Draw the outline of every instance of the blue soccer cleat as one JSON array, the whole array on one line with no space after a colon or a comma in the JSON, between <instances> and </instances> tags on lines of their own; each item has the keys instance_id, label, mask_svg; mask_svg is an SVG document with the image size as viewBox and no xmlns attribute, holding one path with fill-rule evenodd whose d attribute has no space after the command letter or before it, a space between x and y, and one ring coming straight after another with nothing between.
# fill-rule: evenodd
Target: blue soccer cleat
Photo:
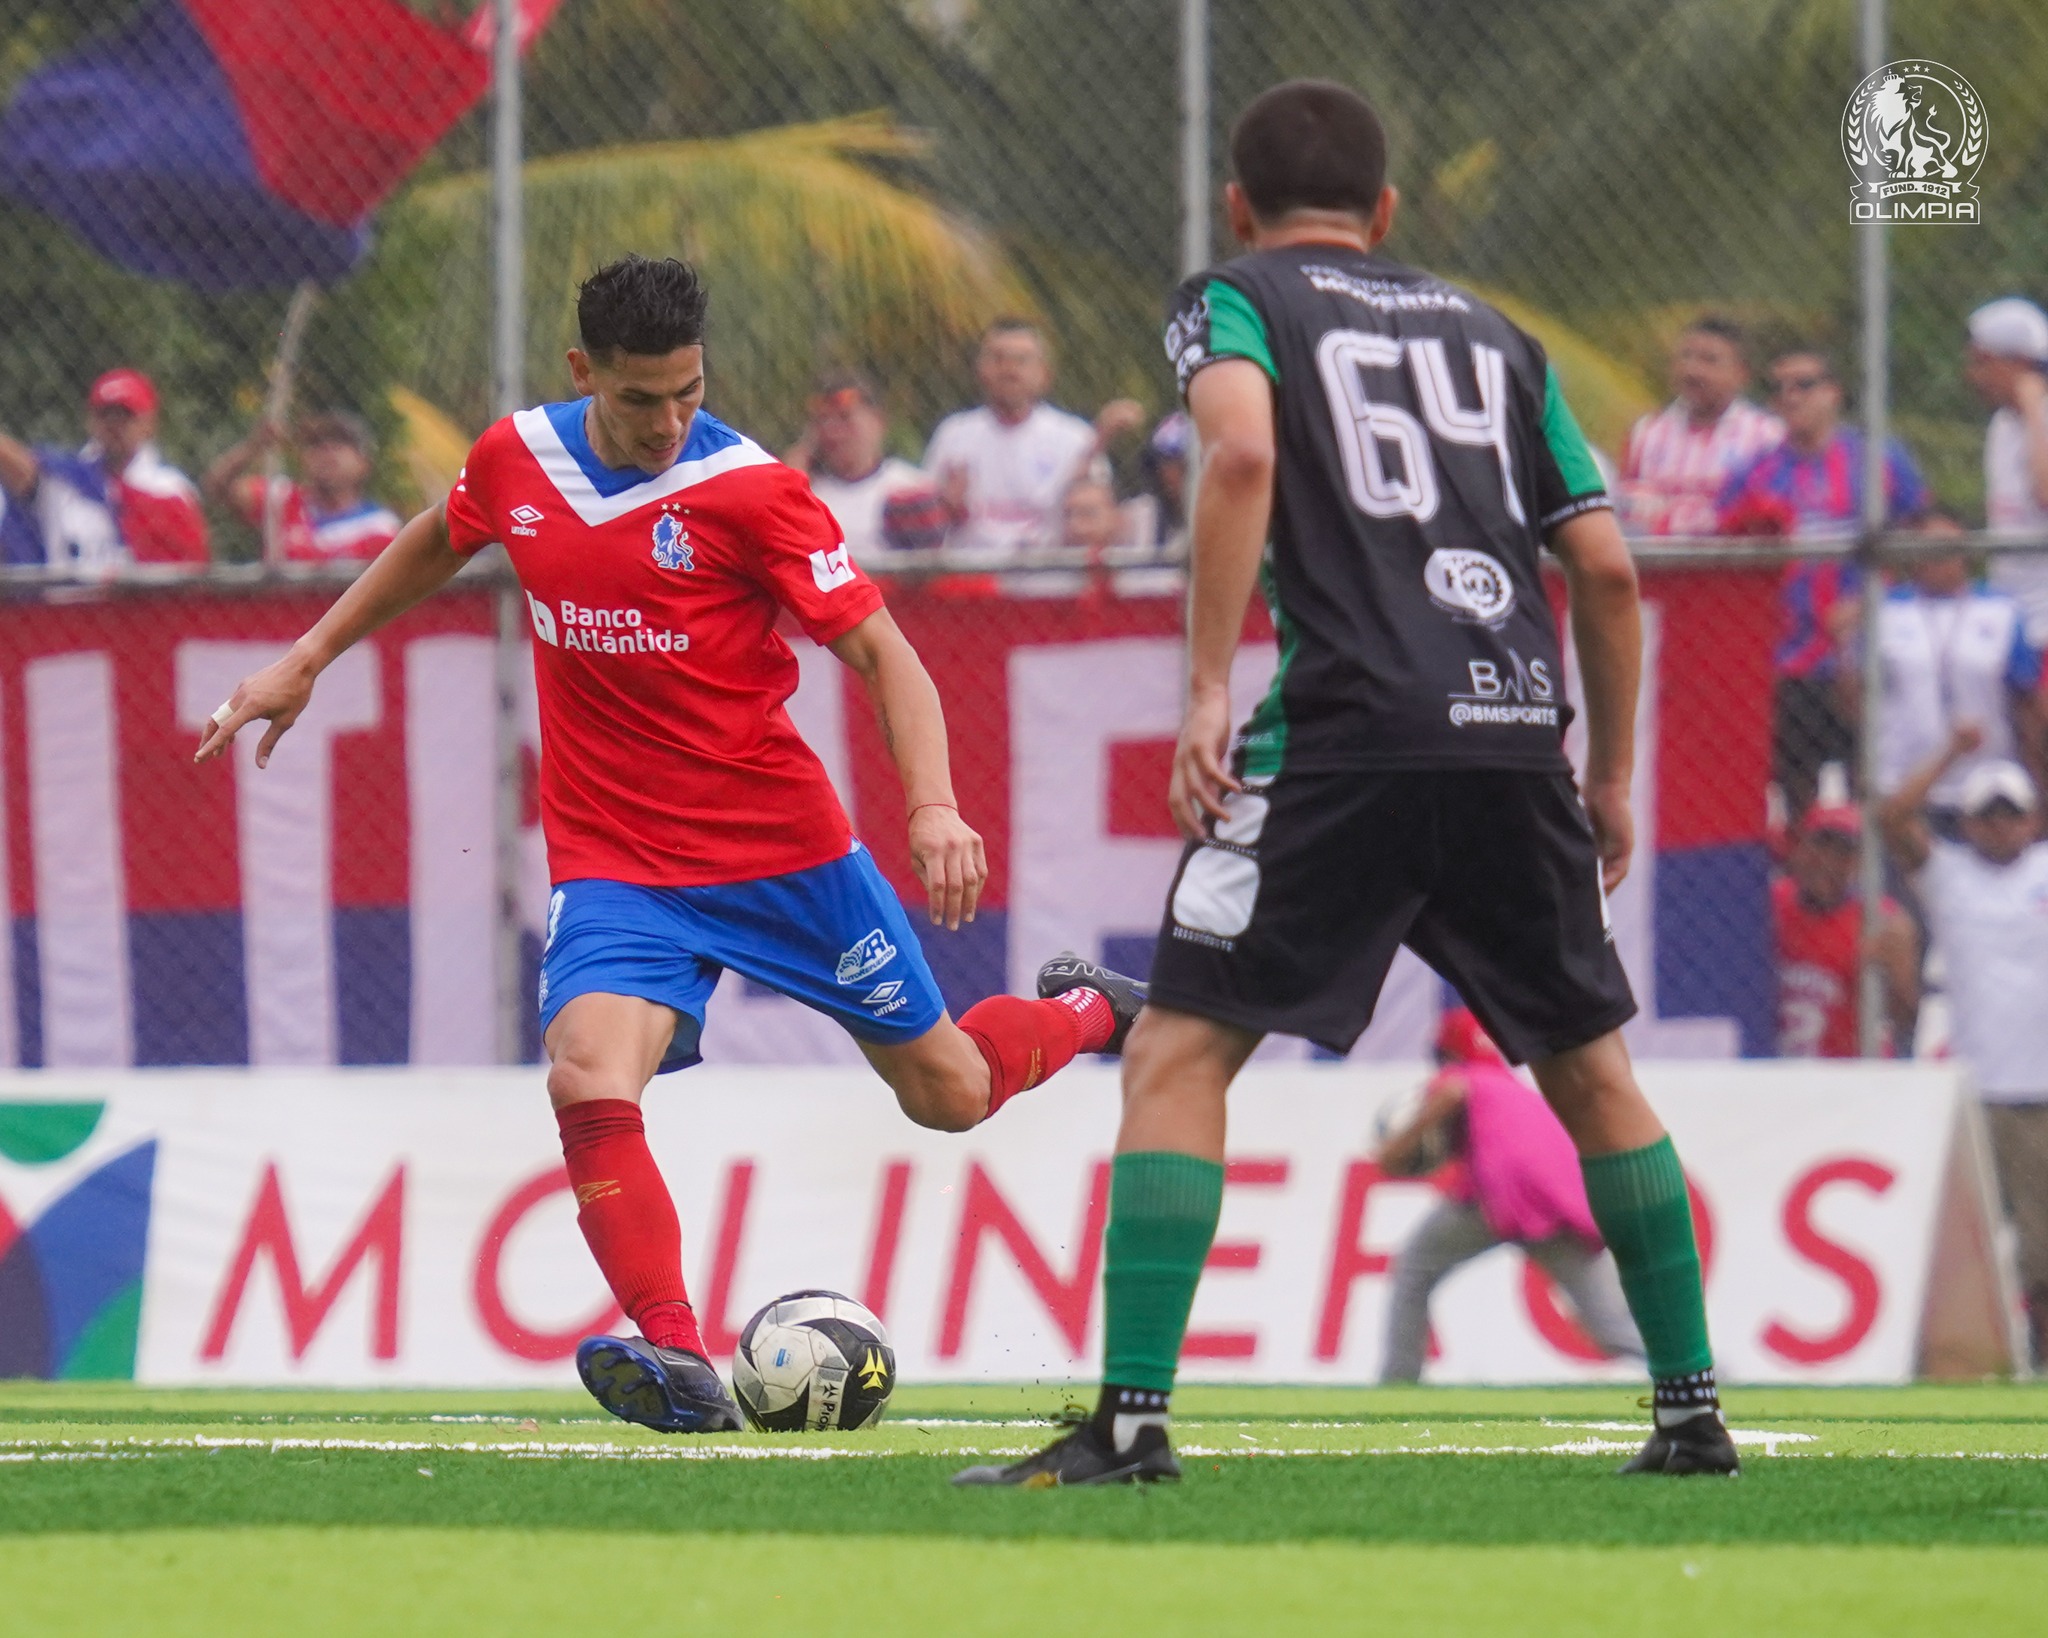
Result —
<instances>
[{"instance_id":1,"label":"blue soccer cleat","mask_svg":"<svg viewBox=\"0 0 2048 1638\"><path fill-rule=\"evenodd\" d=\"M575 1361L583 1383L602 1406L618 1418L665 1432L683 1433L737 1432L743 1428L741 1414L711 1363L696 1353L661 1347L639 1337L593 1336L579 1344Z\"/></svg>"}]
</instances>

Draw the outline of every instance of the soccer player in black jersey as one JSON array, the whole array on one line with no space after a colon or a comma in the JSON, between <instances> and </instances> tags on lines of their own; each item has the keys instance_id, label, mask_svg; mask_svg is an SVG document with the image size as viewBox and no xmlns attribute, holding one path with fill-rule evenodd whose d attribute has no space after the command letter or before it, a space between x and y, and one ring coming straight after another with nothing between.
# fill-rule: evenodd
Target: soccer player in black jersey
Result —
<instances>
[{"instance_id":1,"label":"soccer player in black jersey","mask_svg":"<svg viewBox=\"0 0 2048 1638\"><path fill-rule=\"evenodd\" d=\"M1181 286L1165 334L1204 453L1193 517L1188 693L1168 800L1188 843L1170 896L1146 1005L1124 1049L1124 1106L1106 1241L1106 1372L1095 1416L1036 1457L962 1472L955 1482L1048 1485L1176 1478L1167 1417L1180 1344L1221 1206L1227 1086L1265 1033L1279 1030L1347 1051L1368 1022L1392 957L1404 942L1451 982L1513 1060L1527 1063L1579 1149L1591 1208L1615 1260L1655 1378L1654 1429L1626 1472L1735 1473L1738 1458L1719 1415L1686 1182L1669 1139L1637 1086L1619 1028L1636 1010L1607 922L1605 896L1627 872L1640 621L1634 568L1590 454L1538 343L1471 293L1375 254L1396 214L1380 122L1365 100L1337 84L1296 80L1259 96L1233 129L1227 211L1248 253ZM1254 583L1263 587L1280 641L1272 690L1232 741L1227 679ZM1545 546L1563 567L1588 719L1584 781L1576 787L1561 744L1568 719L1559 642L1538 567Z\"/></svg>"}]
</instances>

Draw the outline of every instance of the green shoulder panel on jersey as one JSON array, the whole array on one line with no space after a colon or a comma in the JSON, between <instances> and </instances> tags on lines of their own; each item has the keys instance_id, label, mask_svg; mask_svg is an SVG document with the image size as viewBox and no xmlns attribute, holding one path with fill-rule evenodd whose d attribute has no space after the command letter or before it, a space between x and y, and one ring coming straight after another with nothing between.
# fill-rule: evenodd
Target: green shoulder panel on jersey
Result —
<instances>
[{"instance_id":1,"label":"green shoulder panel on jersey","mask_svg":"<svg viewBox=\"0 0 2048 1638\"><path fill-rule=\"evenodd\" d=\"M1279 372L1271 350L1264 320L1247 296L1235 286L1212 278L1206 289L1209 323L1208 347L1211 357L1232 356L1246 358L1260 365L1275 382L1279 381Z\"/></svg>"},{"instance_id":2,"label":"green shoulder panel on jersey","mask_svg":"<svg viewBox=\"0 0 2048 1638\"><path fill-rule=\"evenodd\" d=\"M1240 777L1265 781L1277 776L1284 761L1288 732L1283 693L1291 665L1299 649L1299 632L1282 605L1272 569L1270 548L1260 570L1260 585L1275 627L1278 644L1278 664L1267 691L1247 721L1240 737L1243 755Z\"/></svg>"},{"instance_id":3,"label":"green shoulder panel on jersey","mask_svg":"<svg viewBox=\"0 0 2048 1638\"><path fill-rule=\"evenodd\" d=\"M1554 366L1546 364L1546 383L1542 422L1543 435L1569 493L1574 497L1604 491L1605 484L1585 438L1563 394Z\"/></svg>"}]
</instances>

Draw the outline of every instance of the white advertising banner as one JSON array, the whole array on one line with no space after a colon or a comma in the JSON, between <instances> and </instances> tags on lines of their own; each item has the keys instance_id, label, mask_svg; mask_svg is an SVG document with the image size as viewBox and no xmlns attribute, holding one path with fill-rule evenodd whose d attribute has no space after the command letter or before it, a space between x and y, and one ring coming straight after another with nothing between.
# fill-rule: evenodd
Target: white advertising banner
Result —
<instances>
[{"instance_id":1,"label":"white advertising banner","mask_svg":"<svg viewBox=\"0 0 2048 1638\"><path fill-rule=\"evenodd\" d=\"M618 1319L580 1237L538 1071L54 1071L0 1079L0 1375L132 1375L151 1383L566 1384L576 1341ZM710 1068L656 1084L647 1098L649 1136L681 1208L691 1294L714 1346L725 1348L754 1308L793 1287L837 1287L884 1316L907 1380L1087 1380L1099 1359L1101 1238L1118 1098L1114 1070L1085 1064L1013 1103L985 1128L955 1137L912 1127L864 1070ZM1963 1090L1954 1071L1929 1065L1658 1064L1643 1076L1687 1163L1706 1252L1712 1337L1725 1378L1785 1382L1899 1381L1914 1374ZM1368 1382L1378 1375L1391 1258L1434 1198L1428 1184L1382 1179L1368 1158L1374 1111L1422 1072L1396 1065L1255 1065L1233 1094L1228 1182L1219 1239L1196 1304L1185 1369L1190 1380ZM1630 1380L1640 1368L1598 1358L1521 1253L1504 1247L1455 1272L1436 1293L1430 1381Z\"/></svg>"}]
</instances>

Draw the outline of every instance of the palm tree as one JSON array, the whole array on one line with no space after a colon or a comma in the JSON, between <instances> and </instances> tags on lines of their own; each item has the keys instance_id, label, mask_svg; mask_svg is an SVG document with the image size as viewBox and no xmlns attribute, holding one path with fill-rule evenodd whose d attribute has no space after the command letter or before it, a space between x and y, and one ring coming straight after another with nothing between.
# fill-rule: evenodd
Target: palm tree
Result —
<instances>
[{"instance_id":1,"label":"palm tree","mask_svg":"<svg viewBox=\"0 0 2048 1638\"><path fill-rule=\"evenodd\" d=\"M711 288L712 400L721 413L770 437L790 435L792 413L821 365L859 366L875 373L896 408L920 426L960 398L969 343L991 316L1034 304L982 232L881 172L922 156L924 142L878 114L863 114L718 138L588 149L533 161L525 169L528 395L544 397L563 382L562 353L573 342L576 283L593 267L625 251L686 257L704 269ZM416 314L420 343L408 384L461 419L481 425L489 409L489 178L474 171L423 184L406 195L388 218L391 237L433 250L439 271L431 309Z\"/></svg>"}]
</instances>

